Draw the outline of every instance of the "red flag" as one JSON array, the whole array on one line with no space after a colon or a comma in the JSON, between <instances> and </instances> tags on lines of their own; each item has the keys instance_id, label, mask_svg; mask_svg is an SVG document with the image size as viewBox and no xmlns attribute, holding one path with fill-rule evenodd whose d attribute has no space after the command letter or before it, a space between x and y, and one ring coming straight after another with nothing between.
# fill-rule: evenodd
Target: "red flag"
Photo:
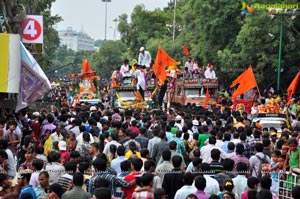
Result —
<instances>
[{"instance_id":1,"label":"red flag","mask_svg":"<svg viewBox=\"0 0 300 199\"><path fill-rule=\"evenodd\" d=\"M292 96L292 95L295 91L296 87L297 87L300 76L300 71L299 71L296 76L293 80L289 86L287 90L288 95L287 100L287 101L289 104Z\"/></svg>"},{"instance_id":2,"label":"red flag","mask_svg":"<svg viewBox=\"0 0 300 199\"><path fill-rule=\"evenodd\" d=\"M170 66L174 65L174 66L180 63L181 62L177 62L170 57L162 48L159 48L157 54L153 69L155 74L157 78L160 82L164 82L166 79L166 73L165 68L166 66Z\"/></svg>"},{"instance_id":3,"label":"red flag","mask_svg":"<svg viewBox=\"0 0 300 199\"><path fill-rule=\"evenodd\" d=\"M208 103L210 98L208 86L206 89L206 95L205 99L203 103L203 108L205 109Z\"/></svg>"},{"instance_id":4,"label":"red flag","mask_svg":"<svg viewBox=\"0 0 300 199\"><path fill-rule=\"evenodd\" d=\"M245 71L238 77L233 81L230 87L231 88L238 84L239 84L238 88L237 89L232 95L232 99L235 100L236 97L240 95L257 86L257 84L252 68L251 64L248 69Z\"/></svg>"},{"instance_id":5,"label":"red flag","mask_svg":"<svg viewBox=\"0 0 300 199\"><path fill-rule=\"evenodd\" d=\"M187 47L186 43L184 43L184 47L183 51L184 55L189 56L189 51Z\"/></svg>"}]
</instances>

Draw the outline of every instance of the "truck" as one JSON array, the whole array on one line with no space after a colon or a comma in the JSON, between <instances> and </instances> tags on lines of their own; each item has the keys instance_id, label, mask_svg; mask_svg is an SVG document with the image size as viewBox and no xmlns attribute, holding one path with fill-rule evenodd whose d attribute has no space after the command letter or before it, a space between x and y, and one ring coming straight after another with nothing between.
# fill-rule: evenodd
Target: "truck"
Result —
<instances>
[{"instance_id":1,"label":"truck","mask_svg":"<svg viewBox=\"0 0 300 199\"><path fill-rule=\"evenodd\" d=\"M187 80L183 79L179 78L181 79L176 79L175 84L175 92L171 100L171 102L175 102L181 104L181 105L194 104L194 103L199 106L203 105L204 102L206 98L206 91L208 88L209 94L209 99L207 104L213 104L217 103L218 95L218 80L216 79L191 79Z\"/></svg>"},{"instance_id":2,"label":"truck","mask_svg":"<svg viewBox=\"0 0 300 199\"><path fill-rule=\"evenodd\" d=\"M113 91L112 96L112 107L117 107L126 109L127 108L148 108L153 107L154 104L153 97L157 89L156 90L155 84L148 84L145 92L144 99L143 101L140 95L138 90L136 90L135 83L135 79L131 77L121 81L117 81L114 79L112 79L112 85Z\"/></svg>"}]
</instances>

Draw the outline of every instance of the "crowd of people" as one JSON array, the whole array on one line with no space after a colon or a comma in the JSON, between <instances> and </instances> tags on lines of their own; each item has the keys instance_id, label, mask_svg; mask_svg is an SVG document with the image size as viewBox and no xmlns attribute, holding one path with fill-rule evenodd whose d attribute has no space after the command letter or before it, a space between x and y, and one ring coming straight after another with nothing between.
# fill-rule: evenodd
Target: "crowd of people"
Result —
<instances>
[{"instance_id":1,"label":"crowd of people","mask_svg":"<svg viewBox=\"0 0 300 199\"><path fill-rule=\"evenodd\" d=\"M287 197L300 198L300 187L292 183L294 177L284 172L297 172L300 167L299 126L295 125L290 128L283 126L280 135L275 128L268 129L251 122L251 115L244 112L231 110L228 106L205 109L193 105L183 106L175 105L167 113L161 110L131 109L124 110L117 108L111 109L101 103L94 105L81 103L74 106L63 104L60 109L54 108L50 110L42 109L38 111L32 111L25 109L15 114L7 114L0 121L0 191L0 198L46 198L50 199L85 198L126 198L131 199L160 198L192 199L219 198L240 199L253 198L276 199L282 191L280 187L285 187ZM299 112L299 104L295 98L295 107ZM280 180L285 180L285 184L280 184ZM292 105L286 108L294 109Z\"/></svg>"},{"instance_id":2,"label":"crowd of people","mask_svg":"<svg viewBox=\"0 0 300 199\"><path fill-rule=\"evenodd\" d=\"M205 109L194 104L184 106L168 103L166 111L159 109L123 109L111 106L110 99L105 94L102 101L94 105L68 99L68 89L56 88L47 96L55 101L61 101L60 108L52 107L48 110L44 108L37 110L24 109L16 113L7 113L0 118L0 198L17 199L68 199L74 198L87 199L92 198L97 199L124 198L131 199L238 199L266 199L289 198L300 199L300 187L297 183L300 166L300 98L293 98L289 105L284 97L268 92L264 98L256 99L249 113L242 109L233 110L232 104L228 98L222 99L219 105L212 105ZM137 79L136 87L143 97L147 81L146 69L151 67L151 54L141 46L139 57L134 74L130 69L129 60L125 59L123 65L113 75L112 82L122 77L118 84L133 76ZM279 130L272 127L266 128L252 120L261 112L278 112L291 115L292 124ZM216 79L216 75L210 63L205 70L200 69L196 61L189 58L185 65L183 76L186 80L195 78ZM162 107L165 94L173 88L171 80L161 85L158 94L159 107Z\"/></svg>"}]
</instances>

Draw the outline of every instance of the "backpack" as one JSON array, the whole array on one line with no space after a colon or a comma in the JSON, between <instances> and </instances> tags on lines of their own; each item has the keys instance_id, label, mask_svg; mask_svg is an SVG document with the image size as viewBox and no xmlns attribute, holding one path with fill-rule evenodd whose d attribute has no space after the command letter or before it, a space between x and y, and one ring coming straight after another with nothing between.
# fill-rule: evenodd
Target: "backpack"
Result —
<instances>
[{"instance_id":1,"label":"backpack","mask_svg":"<svg viewBox=\"0 0 300 199\"><path fill-rule=\"evenodd\" d=\"M255 155L259 160L260 161L259 166L259 168L257 172L255 169L256 168L253 168L255 173L256 173L258 179L260 180L262 176L262 165L268 163L267 158L267 154L266 156L265 153L263 158L259 157L261 156Z\"/></svg>"}]
</instances>

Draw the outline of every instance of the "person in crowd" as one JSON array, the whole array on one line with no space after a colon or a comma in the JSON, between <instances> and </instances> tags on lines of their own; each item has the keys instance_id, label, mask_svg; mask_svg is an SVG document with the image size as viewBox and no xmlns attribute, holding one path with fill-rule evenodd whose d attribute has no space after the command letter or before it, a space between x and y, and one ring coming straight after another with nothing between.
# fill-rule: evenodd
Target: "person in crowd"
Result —
<instances>
[{"instance_id":1,"label":"person in crowd","mask_svg":"<svg viewBox=\"0 0 300 199\"><path fill-rule=\"evenodd\" d=\"M62 196L64 192L63 191L62 187L58 184L56 183L54 183L49 186L48 195L46 199L62 199Z\"/></svg>"},{"instance_id":2,"label":"person in crowd","mask_svg":"<svg viewBox=\"0 0 300 199\"><path fill-rule=\"evenodd\" d=\"M44 166L44 161L39 159L33 159L31 167L32 172L29 184L34 188L32 189L34 189L39 186L39 175Z\"/></svg>"},{"instance_id":3,"label":"person in crowd","mask_svg":"<svg viewBox=\"0 0 300 199\"><path fill-rule=\"evenodd\" d=\"M182 172L181 165L183 160L182 157L175 155L172 159L172 163L174 168L169 173L165 173L162 186L166 192L168 196L168 198L174 198L175 195L177 190L181 188L184 184L182 180L184 177L184 173Z\"/></svg>"},{"instance_id":4,"label":"person in crowd","mask_svg":"<svg viewBox=\"0 0 300 199\"><path fill-rule=\"evenodd\" d=\"M177 199L186 198L189 194L194 193L198 190L196 188L193 184L194 180L194 174L190 173L191 172L186 172L184 175L183 179L184 185L179 189L177 191L175 195L174 199Z\"/></svg>"},{"instance_id":5,"label":"person in crowd","mask_svg":"<svg viewBox=\"0 0 300 199\"><path fill-rule=\"evenodd\" d=\"M154 175L151 173L145 173L139 178L141 178L140 181L141 181L139 187L135 189L132 195L132 199L150 199L154 198L153 189L152 191L153 181Z\"/></svg>"},{"instance_id":6,"label":"person in crowd","mask_svg":"<svg viewBox=\"0 0 300 199\"><path fill-rule=\"evenodd\" d=\"M57 183L60 176L61 176L65 173L65 169L63 165L61 164L60 163L60 154L56 152L52 151L53 152L50 152L47 158L48 159L48 163L46 164L45 169L49 174L49 180L50 184Z\"/></svg>"},{"instance_id":7,"label":"person in crowd","mask_svg":"<svg viewBox=\"0 0 300 199\"><path fill-rule=\"evenodd\" d=\"M129 65L129 60L127 59L126 58L123 62L122 66L120 67L120 71L122 79L124 80L124 79L132 76L131 71Z\"/></svg>"},{"instance_id":8,"label":"person in crowd","mask_svg":"<svg viewBox=\"0 0 300 199\"><path fill-rule=\"evenodd\" d=\"M210 165L206 163L202 163L201 167L202 173L203 171L203 176L205 179L208 186L206 186L204 190L205 194L209 197L214 194L218 194L220 191L220 189L218 181L210 176L211 170Z\"/></svg>"},{"instance_id":9,"label":"person in crowd","mask_svg":"<svg viewBox=\"0 0 300 199\"><path fill-rule=\"evenodd\" d=\"M201 198L202 199L208 199L208 197L204 191L206 186L207 186L206 183L206 179L201 175L200 175L196 177L195 180L195 186L197 190L195 193L195 194L197 197L197 199Z\"/></svg>"},{"instance_id":10,"label":"person in crowd","mask_svg":"<svg viewBox=\"0 0 300 199\"><path fill-rule=\"evenodd\" d=\"M59 177L58 182L59 186L60 184L63 190L63 192L66 192L68 190L69 186L73 179L73 175L76 173L77 167L77 162L73 160L74 161L70 161L66 163L64 167L65 167L65 169L66 173Z\"/></svg>"},{"instance_id":11,"label":"person in crowd","mask_svg":"<svg viewBox=\"0 0 300 199\"><path fill-rule=\"evenodd\" d=\"M267 155L263 154L263 148L264 148L262 143L256 143L254 148L255 152L256 152L254 156L251 156L250 160L249 158L250 164L250 169L252 172L251 176L252 175L254 177L261 177L262 175L262 164L266 163L270 164L271 162L270 158Z\"/></svg>"},{"instance_id":12,"label":"person in crowd","mask_svg":"<svg viewBox=\"0 0 300 199\"><path fill-rule=\"evenodd\" d=\"M158 189L156 189L153 194L154 194L154 199L166 199L166 194L164 189L160 188Z\"/></svg>"},{"instance_id":13,"label":"person in crowd","mask_svg":"<svg viewBox=\"0 0 300 199\"><path fill-rule=\"evenodd\" d=\"M38 199L42 198L46 198L47 196L47 195L49 188L49 173L46 171L41 171L39 174L38 178L39 184L34 190L36 195Z\"/></svg>"},{"instance_id":14,"label":"person in crowd","mask_svg":"<svg viewBox=\"0 0 300 199\"><path fill-rule=\"evenodd\" d=\"M239 198L241 198L241 194L247 190L247 179L246 175L248 174L248 168L246 163L244 162L239 162L237 165L237 173L238 175L234 178L232 180L234 185L235 185L232 191L237 194Z\"/></svg>"},{"instance_id":15,"label":"person in crowd","mask_svg":"<svg viewBox=\"0 0 300 199\"><path fill-rule=\"evenodd\" d=\"M248 190L242 193L241 195L241 199L249 199L247 198L251 199L249 197L249 192L253 194L253 191L256 192L257 195L257 189L258 191L260 181L259 180L257 177L249 177L247 181Z\"/></svg>"},{"instance_id":16,"label":"person in crowd","mask_svg":"<svg viewBox=\"0 0 300 199\"><path fill-rule=\"evenodd\" d=\"M152 59L150 54L148 50L147 52L144 47L141 47L139 51L140 51L138 58L138 65L144 66L146 67L150 67L151 62L151 58Z\"/></svg>"},{"instance_id":17,"label":"person in crowd","mask_svg":"<svg viewBox=\"0 0 300 199\"><path fill-rule=\"evenodd\" d=\"M63 194L62 197L64 199L73 199L77 198L84 199L90 199L91 197L89 193L85 192L82 188L84 182L84 178L82 174L80 173L75 173L73 176L72 184L72 188L68 188L68 191Z\"/></svg>"},{"instance_id":18,"label":"person in crowd","mask_svg":"<svg viewBox=\"0 0 300 199\"><path fill-rule=\"evenodd\" d=\"M25 170L19 173L17 173L16 177L19 185L21 189L20 191L19 198L20 199L27 193L34 199L37 199L35 192L31 185L29 185L29 183L31 175L31 171L26 169Z\"/></svg>"},{"instance_id":19,"label":"person in crowd","mask_svg":"<svg viewBox=\"0 0 300 199\"><path fill-rule=\"evenodd\" d=\"M117 173L120 173L122 171L121 168L121 163L126 160L128 159L125 156L125 147L123 146L119 146L117 149L117 153L118 157L112 160L111 163L111 167L116 170Z\"/></svg>"},{"instance_id":20,"label":"person in crowd","mask_svg":"<svg viewBox=\"0 0 300 199\"><path fill-rule=\"evenodd\" d=\"M205 78L208 79L216 79L216 74L214 70L214 65L210 64L208 64L208 66L204 73Z\"/></svg>"}]
</instances>

